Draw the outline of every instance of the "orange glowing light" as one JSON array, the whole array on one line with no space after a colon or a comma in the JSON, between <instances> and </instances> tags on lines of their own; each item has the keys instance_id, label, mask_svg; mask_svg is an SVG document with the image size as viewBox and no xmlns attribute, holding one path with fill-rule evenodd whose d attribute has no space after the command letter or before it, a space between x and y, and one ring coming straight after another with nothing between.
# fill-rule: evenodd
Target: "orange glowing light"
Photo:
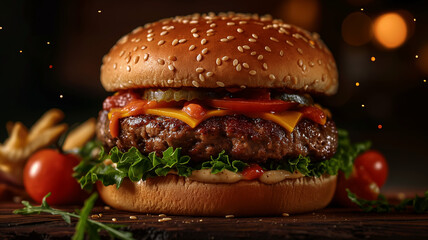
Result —
<instances>
[{"instance_id":1,"label":"orange glowing light","mask_svg":"<svg viewBox=\"0 0 428 240\"><path fill-rule=\"evenodd\" d=\"M53 67L53 65L49 65L49 68L52 69Z\"/></svg>"},{"instance_id":2,"label":"orange glowing light","mask_svg":"<svg viewBox=\"0 0 428 240\"><path fill-rule=\"evenodd\" d=\"M376 60L376 59L373 55L370 60L373 62L377 61Z\"/></svg>"},{"instance_id":3,"label":"orange glowing light","mask_svg":"<svg viewBox=\"0 0 428 240\"><path fill-rule=\"evenodd\" d=\"M373 29L376 40L383 46L390 49L399 47L405 42L408 32L407 26L405 21L403 17L396 13L387 13L378 17L374 22Z\"/></svg>"},{"instance_id":4,"label":"orange glowing light","mask_svg":"<svg viewBox=\"0 0 428 240\"><path fill-rule=\"evenodd\" d=\"M363 108L366 106L363 104L360 106Z\"/></svg>"},{"instance_id":5,"label":"orange glowing light","mask_svg":"<svg viewBox=\"0 0 428 240\"><path fill-rule=\"evenodd\" d=\"M425 79L422 81L425 83L428 81Z\"/></svg>"},{"instance_id":6,"label":"orange glowing light","mask_svg":"<svg viewBox=\"0 0 428 240\"><path fill-rule=\"evenodd\" d=\"M280 17L287 22L291 23L312 31L316 30L318 25L320 21L318 20L321 12L320 1L316 0L290 0L282 2L284 3L280 6L279 11Z\"/></svg>"},{"instance_id":7,"label":"orange glowing light","mask_svg":"<svg viewBox=\"0 0 428 240\"><path fill-rule=\"evenodd\" d=\"M0 30L2 30L4 28L0 26Z\"/></svg>"},{"instance_id":8,"label":"orange glowing light","mask_svg":"<svg viewBox=\"0 0 428 240\"><path fill-rule=\"evenodd\" d=\"M418 59L420 57L417 55L415 55L415 58Z\"/></svg>"},{"instance_id":9,"label":"orange glowing light","mask_svg":"<svg viewBox=\"0 0 428 240\"><path fill-rule=\"evenodd\" d=\"M99 10L98 9L98 13L101 13L103 11Z\"/></svg>"},{"instance_id":10,"label":"orange glowing light","mask_svg":"<svg viewBox=\"0 0 428 240\"><path fill-rule=\"evenodd\" d=\"M361 83L357 82L354 84L358 87L360 84Z\"/></svg>"},{"instance_id":11,"label":"orange glowing light","mask_svg":"<svg viewBox=\"0 0 428 240\"><path fill-rule=\"evenodd\" d=\"M383 126L379 124L378 127L378 129L382 129Z\"/></svg>"}]
</instances>

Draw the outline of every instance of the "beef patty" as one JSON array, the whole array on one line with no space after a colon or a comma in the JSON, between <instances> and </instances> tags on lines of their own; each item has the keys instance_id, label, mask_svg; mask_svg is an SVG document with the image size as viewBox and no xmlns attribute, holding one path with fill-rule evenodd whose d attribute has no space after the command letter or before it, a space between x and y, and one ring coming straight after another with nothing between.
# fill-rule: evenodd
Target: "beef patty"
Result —
<instances>
[{"instance_id":1,"label":"beef patty","mask_svg":"<svg viewBox=\"0 0 428 240\"><path fill-rule=\"evenodd\" d=\"M268 160L280 161L290 157L296 157L300 154L304 156L310 156L312 161L321 161L331 158L336 152L338 141L337 130L334 122L329 119L325 125L320 125L311 121L303 119L298 123L293 132L289 132L274 122L258 118L250 118L243 115L234 115L208 118L196 127L192 128L180 120L173 118L150 115L133 116L120 119L120 133L118 138L112 138L109 131L108 111L103 110L99 114L97 130L97 136L108 149L117 146L122 152L136 146L142 153L149 153L155 151L159 153L171 146L175 148L182 147L182 154L191 156L191 161L198 162L209 160L210 156L215 156L223 150L232 158L248 162L264 163Z\"/></svg>"}]
</instances>

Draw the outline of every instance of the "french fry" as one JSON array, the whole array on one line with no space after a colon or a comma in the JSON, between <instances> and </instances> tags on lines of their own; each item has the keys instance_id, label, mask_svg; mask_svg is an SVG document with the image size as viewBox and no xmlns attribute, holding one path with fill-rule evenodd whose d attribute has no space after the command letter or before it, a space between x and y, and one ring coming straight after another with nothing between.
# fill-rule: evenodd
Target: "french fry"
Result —
<instances>
[{"instance_id":1,"label":"french fry","mask_svg":"<svg viewBox=\"0 0 428 240\"><path fill-rule=\"evenodd\" d=\"M15 123L12 129L10 137L6 140L4 145L3 148L10 149L14 148L15 149L24 148L27 143L28 131L26 127L20 122L16 122L18 123Z\"/></svg>"},{"instance_id":2,"label":"french fry","mask_svg":"<svg viewBox=\"0 0 428 240\"><path fill-rule=\"evenodd\" d=\"M61 110L57 109L52 109L48 111L34 124L30 130L29 136L28 137L28 141L30 142L37 138L38 135L45 130L55 125L61 121L64 117L64 113Z\"/></svg>"},{"instance_id":3,"label":"french fry","mask_svg":"<svg viewBox=\"0 0 428 240\"><path fill-rule=\"evenodd\" d=\"M69 133L63 145L63 150L66 151L72 150L72 149L81 147L93 137L95 133L96 124L96 120L94 118L90 118Z\"/></svg>"}]
</instances>

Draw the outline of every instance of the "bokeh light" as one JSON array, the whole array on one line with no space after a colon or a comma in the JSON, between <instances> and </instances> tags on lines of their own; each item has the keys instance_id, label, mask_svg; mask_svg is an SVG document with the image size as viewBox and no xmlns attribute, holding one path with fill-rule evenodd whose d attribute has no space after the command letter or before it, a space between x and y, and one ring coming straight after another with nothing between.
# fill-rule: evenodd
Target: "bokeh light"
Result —
<instances>
[{"instance_id":1,"label":"bokeh light","mask_svg":"<svg viewBox=\"0 0 428 240\"><path fill-rule=\"evenodd\" d=\"M346 43L352 46L360 46L370 41L372 37L372 22L370 18L365 14L361 12L354 12L346 17L342 24L342 37Z\"/></svg>"},{"instance_id":2,"label":"bokeh light","mask_svg":"<svg viewBox=\"0 0 428 240\"><path fill-rule=\"evenodd\" d=\"M418 51L418 57L416 61L415 61L418 67L424 74L428 74L428 43L427 43L419 50Z\"/></svg>"},{"instance_id":3,"label":"bokeh light","mask_svg":"<svg viewBox=\"0 0 428 240\"><path fill-rule=\"evenodd\" d=\"M320 4L318 0L288 0L283 3L279 9L279 14L282 19L289 23L294 24L310 31L314 31L317 30L320 14Z\"/></svg>"},{"instance_id":4,"label":"bokeh light","mask_svg":"<svg viewBox=\"0 0 428 240\"><path fill-rule=\"evenodd\" d=\"M390 49L396 48L402 45L405 41L407 36L408 30L407 25L404 19L400 14L396 13L385 13L376 18L374 22L373 28L375 39L384 47Z\"/></svg>"}]
</instances>

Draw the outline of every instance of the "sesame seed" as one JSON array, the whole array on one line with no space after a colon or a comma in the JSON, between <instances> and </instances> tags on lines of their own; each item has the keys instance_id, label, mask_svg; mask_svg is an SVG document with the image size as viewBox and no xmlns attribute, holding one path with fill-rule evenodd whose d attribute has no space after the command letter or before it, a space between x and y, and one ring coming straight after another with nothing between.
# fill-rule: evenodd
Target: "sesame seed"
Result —
<instances>
[{"instance_id":1,"label":"sesame seed","mask_svg":"<svg viewBox=\"0 0 428 240\"><path fill-rule=\"evenodd\" d=\"M164 214L160 214L157 216L162 217L166 217L168 215Z\"/></svg>"},{"instance_id":2,"label":"sesame seed","mask_svg":"<svg viewBox=\"0 0 428 240\"><path fill-rule=\"evenodd\" d=\"M138 49L138 47L136 45L133 49L133 51L137 51Z\"/></svg>"},{"instance_id":3,"label":"sesame seed","mask_svg":"<svg viewBox=\"0 0 428 240\"><path fill-rule=\"evenodd\" d=\"M314 67L315 65L315 63L311 61L309 61L309 66Z\"/></svg>"},{"instance_id":4,"label":"sesame seed","mask_svg":"<svg viewBox=\"0 0 428 240\"><path fill-rule=\"evenodd\" d=\"M172 71L176 70L174 69L176 68L172 65L168 65L168 69Z\"/></svg>"},{"instance_id":5,"label":"sesame seed","mask_svg":"<svg viewBox=\"0 0 428 240\"><path fill-rule=\"evenodd\" d=\"M171 79L167 80L168 85L169 84L173 84L171 83L175 82Z\"/></svg>"},{"instance_id":6,"label":"sesame seed","mask_svg":"<svg viewBox=\"0 0 428 240\"><path fill-rule=\"evenodd\" d=\"M229 40L226 38L221 38L220 41L223 42L227 42Z\"/></svg>"},{"instance_id":7,"label":"sesame seed","mask_svg":"<svg viewBox=\"0 0 428 240\"><path fill-rule=\"evenodd\" d=\"M175 61L178 59L174 56L168 56L168 59L171 61Z\"/></svg>"},{"instance_id":8,"label":"sesame seed","mask_svg":"<svg viewBox=\"0 0 428 240\"><path fill-rule=\"evenodd\" d=\"M228 56L224 56L223 55L222 60L225 61L229 60L229 57Z\"/></svg>"},{"instance_id":9,"label":"sesame seed","mask_svg":"<svg viewBox=\"0 0 428 240\"><path fill-rule=\"evenodd\" d=\"M254 51L249 54L253 56L257 54L256 51Z\"/></svg>"},{"instance_id":10,"label":"sesame seed","mask_svg":"<svg viewBox=\"0 0 428 240\"><path fill-rule=\"evenodd\" d=\"M149 34L153 32L153 29L149 29L147 32L148 34L149 32Z\"/></svg>"},{"instance_id":11,"label":"sesame seed","mask_svg":"<svg viewBox=\"0 0 428 240\"><path fill-rule=\"evenodd\" d=\"M100 216L96 214L94 214L90 216L92 217L90 218L96 219L100 218Z\"/></svg>"},{"instance_id":12,"label":"sesame seed","mask_svg":"<svg viewBox=\"0 0 428 240\"><path fill-rule=\"evenodd\" d=\"M213 72L208 72L207 71L206 76L209 77L213 76Z\"/></svg>"},{"instance_id":13,"label":"sesame seed","mask_svg":"<svg viewBox=\"0 0 428 240\"><path fill-rule=\"evenodd\" d=\"M252 36L253 38L258 39L258 36L257 35L253 33Z\"/></svg>"},{"instance_id":14,"label":"sesame seed","mask_svg":"<svg viewBox=\"0 0 428 240\"><path fill-rule=\"evenodd\" d=\"M152 41L155 39L151 38L147 38L147 41L151 42Z\"/></svg>"},{"instance_id":15,"label":"sesame seed","mask_svg":"<svg viewBox=\"0 0 428 240\"><path fill-rule=\"evenodd\" d=\"M303 54L303 52L301 48L297 48L297 51L301 54Z\"/></svg>"},{"instance_id":16,"label":"sesame seed","mask_svg":"<svg viewBox=\"0 0 428 240\"><path fill-rule=\"evenodd\" d=\"M281 58L284 54L283 50L282 49L279 54L280 54Z\"/></svg>"},{"instance_id":17,"label":"sesame seed","mask_svg":"<svg viewBox=\"0 0 428 240\"><path fill-rule=\"evenodd\" d=\"M162 59L158 59L157 62L162 65L166 64L164 63L166 62Z\"/></svg>"},{"instance_id":18,"label":"sesame seed","mask_svg":"<svg viewBox=\"0 0 428 240\"><path fill-rule=\"evenodd\" d=\"M136 56L134 59L134 64L137 64L139 62L140 56Z\"/></svg>"},{"instance_id":19,"label":"sesame seed","mask_svg":"<svg viewBox=\"0 0 428 240\"><path fill-rule=\"evenodd\" d=\"M160 33L160 36L164 36L164 35L168 34L168 31L164 31Z\"/></svg>"},{"instance_id":20,"label":"sesame seed","mask_svg":"<svg viewBox=\"0 0 428 240\"><path fill-rule=\"evenodd\" d=\"M158 222L164 222L172 220L171 218L161 218L163 219L158 219Z\"/></svg>"},{"instance_id":21,"label":"sesame seed","mask_svg":"<svg viewBox=\"0 0 428 240\"><path fill-rule=\"evenodd\" d=\"M263 69L267 70L268 68L267 63L263 63Z\"/></svg>"},{"instance_id":22,"label":"sesame seed","mask_svg":"<svg viewBox=\"0 0 428 240\"><path fill-rule=\"evenodd\" d=\"M200 52L205 55L206 54L208 53L208 48L205 48Z\"/></svg>"},{"instance_id":23,"label":"sesame seed","mask_svg":"<svg viewBox=\"0 0 428 240\"><path fill-rule=\"evenodd\" d=\"M239 46L237 47L238 51L243 52L245 51L243 50L242 46Z\"/></svg>"},{"instance_id":24,"label":"sesame seed","mask_svg":"<svg viewBox=\"0 0 428 240\"><path fill-rule=\"evenodd\" d=\"M205 32L207 33L211 33L215 31L212 29L210 29Z\"/></svg>"},{"instance_id":25,"label":"sesame seed","mask_svg":"<svg viewBox=\"0 0 428 240\"><path fill-rule=\"evenodd\" d=\"M122 57L124 55L125 51L122 50L119 54L119 57Z\"/></svg>"},{"instance_id":26,"label":"sesame seed","mask_svg":"<svg viewBox=\"0 0 428 240\"><path fill-rule=\"evenodd\" d=\"M199 77L200 81L204 82L205 80L205 76L204 78L203 74L199 74Z\"/></svg>"},{"instance_id":27,"label":"sesame seed","mask_svg":"<svg viewBox=\"0 0 428 240\"><path fill-rule=\"evenodd\" d=\"M287 75L289 76L286 76L286 81L291 81L291 76Z\"/></svg>"},{"instance_id":28,"label":"sesame seed","mask_svg":"<svg viewBox=\"0 0 428 240\"><path fill-rule=\"evenodd\" d=\"M162 45L166 42L164 40L160 40L158 43L158 46Z\"/></svg>"},{"instance_id":29,"label":"sesame seed","mask_svg":"<svg viewBox=\"0 0 428 240\"><path fill-rule=\"evenodd\" d=\"M196 67L196 72L199 73L200 73L204 72L204 68L200 67L198 67L197 69Z\"/></svg>"},{"instance_id":30,"label":"sesame seed","mask_svg":"<svg viewBox=\"0 0 428 240\"><path fill-rule=\"evenodd\" d=\"M287 40L286 39L286 43L290 45L290 46L294 46L294 45L291 41Z\"/></svg>"},{"instance_id":31,"label":"sesame seed","mask_svg":"<svg viewBox=\"0 0 428 240\"><path fill-rule=\"evenodd\" d=\"M275 75L271 74L270 73L269 77L271 80L275 80L276 79Z\"/></svg>"},{"instance_id":32,"label":"sesame seed","mask_svg":"<svg viewBox=\"0 0 428 240\"><path fill-rule=\"evenodd\" d=\"M174 46L178 44L179 42L179 40L178 39L174 39L171 44Z\"/></svg>"},{"instance_id":33,"label":"sesame seed","mask_svg":"<svg viewBox=\"0 0 428 240\"><path fill-rule=\"evenodd\" d=\"M213 36L215 34L213 33L208 33L205 35L209 36Z\"/></svg>"},{"instance_id":34,"label":"sesame seed","mask_svg":"<svg viewBox=\"0 0 428 240\"><path fill-rule=\"evenodd\" d=\"M247 69L249 68L249 64L247 63L243 63L242 66Z\"/></svg>"},{"instance_id":35,"label":"sesame seed","mask_svg":"<svg viewBox=\"0 0 428 240\"><path fill-rule=\"evenodd\" d=\"M131 57L129 55L128 58L127 56L125 60L127 64L128 63L129 63L131 59Z\"/></svg>"},{"instance_id":36,"label":"sesame seed","mask_svg":"<svg viewBox=\"0 0 428 240\"><path fill-rule=\"evenodd\" d=\"M282 216L286 217L291 216L287 213L282 213Z\"/></svg>"},{"instance_id":37,"label":"sesame seed","mask_svg":"<svg viewBox=\"0 0 428 240\"><path fill-rule=\"evenodd\" d=\"M115 62L113 65L113 69L117 69L117 64Z\"/></svg>"},{"instance_id":38,"label":"sesame seed","mask_svg":"<svg viewBox=\"0 0 428 240\"><path fill-rule=\"evenodd\" d=\"M258 60L262 60L263 59L263 55L259 55L257 58Z\"/></svg>"},{"instance_id":39,"label":"sesame seed","mask_svg":"<svg viewBox=\"0 0 428 240\"><path fill-rule=\"evenodd\" d=\"M221 59L219 58L217 58L216 61L216 65L220 66L222 63Z\"/></svg>"},{"instance_id":40,"label":"sesame seed","mask_svg":"<svg viewBox=\"0 0 428 240\"><path fill-rule=\"evenodd\" d=\"M193 24L197 24L199 22L195 20L193 20L188 23Z\"/></svg>"},{"instance_id":41,"label":"sesame seed","mask_svg":"<svg viewBox=\"0 0 428 240\"><path fill-rule=\"evenodd\" d=\"M234 218L236 216L232 215L226 215L225 218Z\"/></svg>"},{"instance_id":42,"label":"sesame seed","mask_svg":"<svg viewBox=\"0 0 428 240\"><path fill-rule=\"evenodd\" d=\"M143 60L146 61L148 59L149 55L149 53L148 55L147 53L143 55Z\"/></svg>"},{"instance_id":43,"label":"sesame seed","mask_svg":"<svg viewBox=\"0 0 428 240\"><path fill-rule=\"evenodd\" d=\"M322 65L322 62L320 58L318 61L319 66L320 65Z\"/></svg>"},{"instance_id":44,"label":"sesame seed","mask_svg":"<svg viewBox=\"0 0 428 240\"><path fill-rule=\"evenodd\" d=\"M234 59L233 62L233 66L234 66L238 65L239 61L236 59Z\"/></svg>"},{"instance_id":45,"label":"sesame seed","mask_svg":"<svg viewBox=\"0 0 428 240\"><path fill-rule=\"evenodd\" d=\"M306 65L303 65L302 70L305 71L306 71L307 68Z\"/></svg>"},{"instance_id":46,"label":"sesame seed","mask_svg":"<svg viewBox=\"0 0 428 240\"><path fill-rule=\"evenodd\" d=\"M265 45L265 50L269 52L271 52L271 51L270 47L266 46Z\"/></svg>"},{"instance_id":47,"label":"sesame seed","mask_svg":"<svg viewBox=\"0 0 428 240\"><path fill-rule=\"evenodd\" d=\"M111 209L110 206L104 206L105 211L106 210L110 210Z\"/></svg>"},{"instance_id":48,"label":"sesame seed","mask_svg":"<svg viewBox=\"0 0 428 240\"><path fill-rule=\"evenodd\" d=\"M243 45L242 47L247 50L249 50L251 48L247 45Z\"/></svg>"},{"instance_id":49,"label":"sesame seed","mask_svg":"<svg viewBox=\"0 0 428 240\"><path fill-rule=\"evenodd\" d=\"M179 43L184 43L188 40L184 39L181 39L180 38Z\"/></svg>"},{"instance_id":50,"label":"sesame seed","mask_svg":"<svg viewBox=\"0 0 428 240\"><path fill-rule=\"evenodd\" d=\"M277 42L279 42L279 40L273 37L270 37L270 40Z\"/></svg>"},{"instance_id":51,"label":"sesame seed","mask_svg":"<svg viewBox=\"0 0 428 240\"><path fill-rule=\"evenodd\" d=\"M199 36L199 34L195 33L193 33L193 37L198 38Z\"/></svg>"},{"instance_id":52,"label":"sesame seed","mask_svg":"<svg viewBox=\"0 0 428 240\"><path fill-rule=\"evenodd\" d=\"M227 22L227 25L230 26L235 25L235 23L233 22Z\"/></svg>"},{"instance_id":53,"label":"sesame seed","mask_svg":"<svg viewBox=\"0 0 428 240\"><path fill-rule=\"evenodd\" d=\"M133 220L136 220L138 218L135 216L130 216L129 218Z\"/></svg>"},{"instance_id":54,"label":"sesame seed","mask_svg":"<svg viewBox=\"0 0 428 240\"><path fill-rule=\"evenodd\" d=\"M245 85L241 85L240 87L241 89L245 89L247 87Z\"/></svg>"},{"instance_id":55,"label":"sesame seed","mask_svg":"<svg viewBox=\"0 0 428 240\"><path fill-rule=\"evenodd\" d=\"M192 85L196 86L194 87L199 87L200 86L198 82L194 81L192 81Z\"/></svg>"},{"instance_id":56,"label":"sesame seed","mask_svg":"<svg viewBox=\"0 0 428 240\"><path fill-rule=\"evenodd\" d=\"M218 26L214 23L210 24L210 27L212 28Z\"/></svg>"},{"instance_id":57,"label":"sesame seed","mask_svg":"<svg viewBox=\"0 0 428 240\"><path fill-rule=\"evenodd\" d=\"M250 70L249 73L251 75L256 75L257 72L254 70Z\"/></svg>"},{"instance_id":58,"label":"sesame seed","mask_svg":"<svg viewBox=\"0 0 428 240\"><path fill-rule=\"evenodd\" d=\"M239 28L237 28L237 32L240 33L244 32L243 31L243 29Z\"/></svg>"},{"instance_id":59,"label":"sesame seed","mask_svg":"<svg viewBox=\"0 0 428 240\"><path fill-rule=\"evenodd\" d=\"M236 67L236 71L241 71L242 67L241 64L238 64Z\"/></svg>"},{"instance_id":60,"label":"sesame seed","mask_svg":"<svg viewBox=\"0 0 428 240\"><path fill-rule=\"evenodd\" d=\"M144 50L148 47L147 46L143 46L145 45L141 46L141 49Z\"/></svg>"},{"instance_id":61,"label":"sesame seed","mask_svg":"<svg viewBox=\"0 0 428 240\"><path fill-rule=\"evenodd\" d=\"M116 218L112 218L112 221L115 222L118 220Z\"/></svg>"},{"instance_id":62,"label":"sesame seed","mask_svg":"<svg viewBox=\"0 0 428 240\"><path fill-rule=\"evenodd\" d=\"M223 82L217 81L216 84L221 87L224 87L225 85Z\"/></svg>"},{"instance_id":63,"label":"sesame seed","mask_svg":"<svg viewBox=\"0 0 428 240\"><path fill-rule=\"evenodd\" d=\"M249 38L248 41L251 42L256 42L256 39L252 38Z\"/></svg>"},{"instance_id":64,"label":"sesame seed","mask_svg":"<svg viewBox=\"0 0 428 240\"><path fill-rule=\"evenodd\" d=\"M196 58L196 59L198 62L202 61L202 57L203 58L201 54L198 54Z\"/></svg>"},{"instance_id":65,"label":"sesame seed","mask_svg":"<svg viewBox=\"0 0 428 240\"><path fill-rule=\"evenodd\" d=\"M227 36L228 41L229 40L232 40L236 37L232 36Z\"/></svg>"},{"instance_id":66,"label":"sesame seed","mask_svg":"<svg viewBox=\"0 0 428 240\"><path fill-rule=\"evenodd\" d=\"M131 71L131 67L128 65L126 68L126 69L129 73Z\"/></svg>"},{"instance_id":67,"label":"sesame seed","mask_svg":"<svg viewBox=\"0 0 428 240\"><path fill-rule=\"evenodd\" d=\"M195 49L196 48L195 45L191 45L189 48L189 51L191 51Z\"/></svg>"},{"instance_id":68,"label":"sesame seed","mask_svg":"<svg viewBox=\"0 0 428 240\"><path fill-rule=\"evenodd\" d=\"M301 68L303 66L303 62L302 59L300 59L298 60L298 64Z\"/></svg>"},{"instance_id":69,"label":"sesame seed","mask_svg":"<svg viewBox=\"0 0 428 240\"><path fill-rule=\"evenodd\" d=\"M195 28L194 27L191 31L191 33L196 33L198 30Z\"/></svg>"},{"instance_id":70,"label":"sesame seed","mask_svg":"<svg viewBox=\"0 0 428 240\"><path fill-rule=\"evenodd\" d=\"M149 33L148 35L147 33L147 38L153 37L154 35L154 33Z\"/></svg>"},{"instance_id":71,"label":"sesame seed","mask_svg":"<svg viewBox=\"0 0 428 240\"><path fill-rule=\"evenodd\" d=\"M201 40L201 45L205 45L207 42L207 40L205 38Z\"/></svg>"},{"instance_id":72,"label":"sesame seed","mask_svg":"<svg viewBox=\"0 0 428 240\"><path fill-rule=\"evenodd\" d=\"M246 24L248 22L244 21L239 21L239 24L243 25L241 24Z\"/></svg>"}]
</instances>

